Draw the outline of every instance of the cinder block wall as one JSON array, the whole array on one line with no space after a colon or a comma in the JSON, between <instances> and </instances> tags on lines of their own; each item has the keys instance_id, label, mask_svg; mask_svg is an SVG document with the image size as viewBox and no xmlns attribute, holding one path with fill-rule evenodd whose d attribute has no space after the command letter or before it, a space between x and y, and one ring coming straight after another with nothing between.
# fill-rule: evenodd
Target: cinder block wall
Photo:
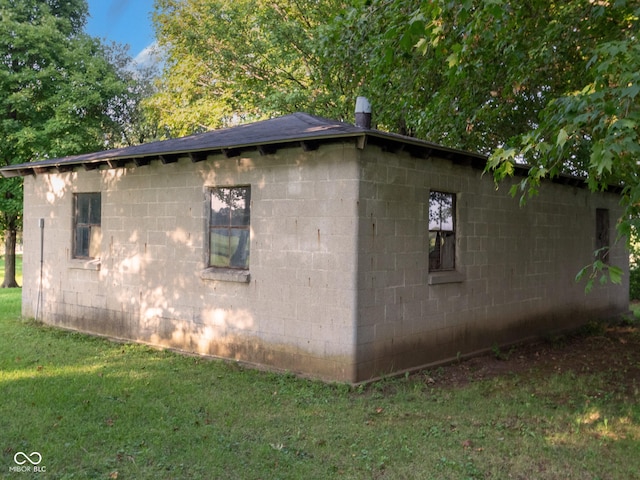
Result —
<instances>
[{"instance_id":1,"label":"cinder block wall","mask_svg":"<svg viewBox=\"0 0 640 480\"><path fill-rule=\"evenodd\" d=\"M520 208L519 199L510 197L508 182L496 190L493 179L479 170L435 158L423 160L370 148L363 154L360 208L357 379L363 380L477 352L554 331L576 327L593 319L628 311L628 277L619 285L598 286L589 294L574 280L578 271L594 259L596 208L610 209L610 239L616 240L615 223L620 214L619 198L612 194L593 194L585 189L547 182L537 195ZM441 278L428 272L428 202L430 189L457 195L456 274ZM612 246L611 263L627 269L628 257L622 240Z\"/></svg>"},{"instance_id":2,"label":"cinder block wall","mask_svg":"<svg viewBox=\"0 0 640 480\"><path fill-rule=\"evenodd\" d=\"M25 238L23 314L30 317L37 315L48 323L72 329L270 366L334 380L354 381L355 344L357 212L359 174L353 144L334 144L309 153L297 148L279 150L276 155L251 155L234 158L217 156L196 164L187 159L166 166L156 162L144 167L44 175L25 178ZM206 264L206 189L210 186L251 185L251 224L250 283L239 283L203 278L202 272ZM73 192L102 191L102 253L99 263L71 259ZM38 306L40 274L38 218L45 218L42 305Z\"/></svg>"},{"instance_id":3,"label":"cinder block wall","mask_svg":"<svg viewBox=\"0 0 640 480\"><path fill-rule=\"evenodd\" d=\"M255 154L234 158L216 156L195 164L186 159L165 166L156 161L147 167L41 175L25 178L25 196L23 313L63 327L306 373L326 379L356 382L465 355L624 311L628 308L628 277L621 286L598 287L589 295L573 280L578 270L591 261L595 243L595 208L610 209L611 239L615 239L614 224L620 212L617 195L588 193L585 189L549 183L522 208L508 194L509 184L496 190L491 178L472 168L436 158L423 160L369 146L360 151L350 142L321 146L319 150L283 149L273 156ZM202 273L206 263L206 190L213 186L252 185L250 283L217 281ZM428 201L430 189L457 194L456 274L441 277L428 272ZM73 192L102 191L102 253L99 263L71 259ZM43 275L40 283L38 218L45 218ZM628 262L622 241L611 252L611 262L625 268Z\"/></svg>"}]
</instances>

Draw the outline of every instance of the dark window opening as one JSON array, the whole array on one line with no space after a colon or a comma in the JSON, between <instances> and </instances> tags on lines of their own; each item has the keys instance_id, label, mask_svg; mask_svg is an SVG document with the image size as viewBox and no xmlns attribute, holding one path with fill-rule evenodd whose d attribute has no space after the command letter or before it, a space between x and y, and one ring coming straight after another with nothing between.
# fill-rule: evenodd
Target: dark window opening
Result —
<instances>
[{"instance_id":1,"label":"dark window opening","mask_svg":"<svg viewBox=\"0 0 640 480\"><path fill-rule=\"evenodd\" d=\"M73 257L91 259L100 257L101 229L101 193L79 193L74 196L74 226Z\"/></svg>"},{"instance_id":2,"label":"dark window opening","mask_svg":"<svg viewBox=\"0 0 640 480\"><path fill-rule=\"evenodd\" d=\"M609 257L610 235L609 218L609 210L598 208L596 211L596 245L597 259L605 263L608 263Z\"/></svg>"}]
</instances>

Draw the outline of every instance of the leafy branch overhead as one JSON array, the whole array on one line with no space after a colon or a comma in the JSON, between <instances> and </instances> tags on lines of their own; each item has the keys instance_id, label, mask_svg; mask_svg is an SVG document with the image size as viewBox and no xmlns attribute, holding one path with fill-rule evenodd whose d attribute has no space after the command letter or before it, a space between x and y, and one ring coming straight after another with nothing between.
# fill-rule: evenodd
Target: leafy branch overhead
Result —
<instances>
[{"instance_id":1,"label":"leafy branch overhead","mask_svg":"<svg viewBox=\"0 0 640 480\"><path fill-rule=\"evenodd\" d=\"M512 174L516 163L526 161L534 168L521 186L522 193L534 193L541 179L562 173L587 174L590 188L599 190L609 183L625 184L625 202L631 213L640 195L634 173L640 145L638 141L640 53L638 38L640 7L632 0L517 1L509 0L420 1L416 0L279 0L275 1L158 0L154 17L158 36L169 56L160 93L150 101L170 134L180 135L248 119L261 118L301 110L333 118L350 119L354 98L362 93L371 99L378 128L418 136L444 145L492 154L489 165L498 180Z\"/></svg>"},{"instance_id":2,"label":"leafy branch overhead","mask_svg":"<svg viewBox=\"0 0 640 480\"><path fill-rule=\"evenodd\" d=\"M615 3L599 2L593 9L592 18L604 24L602 29L593 26L585 31L590 35L601 32L588 48L581 48L583 43L575 43L574 48L583 54L578 68L571 71L576 81L563 90L556 91L540 112L530 129L498 145L489 161L489 167L499 179L512 174L515 163L525 162L532 166L529 176L521 182L520 189L523 196L528 192L535 192L542 178L568 173L586 177L589 188L595 191L602 190L611 185L623 186L623 204L626 210L619 224L619 232L629 238L633 224L637 224L640 187L636 174L640 157L640 105L638 101L640 90L640 46L638 35L640 28L640 9L635 3L620 1ZM612 31L603 30L608 23Z\"/></svg>"},{"instance_id":3,"label":"leafy branch overhead","mask_svg":"<svg viewBox=\"0 0 640 480\"><path fill-rule=\"evenodd\" d=\"M460 2L404 0L328 0L228 1L218 0L158 0L154 17L159 41L167 51L167 62L160 93L151 102L173 136L249 119L261 118L301 110L334 118L351 119L354 99L359 93L371 98L378 128L413 135L450 146L488 153L522 146L523 138L540 144L541 152L557 139L568 156L558 164L545 167L542 173L583 169L585 151L568 152L591 139L578 137L568 128L549 137L536 130L556 121L553 111L562 117L572 111L565 99L590 86L599 70L601 76L615 75L620 67L630 75L625 84L602 84L611 107L624 112L633 107L637 86L637 48L627 48L637 41L638 6L634 2L577 0L569 2L534 0L530 2L465 0ZM619 87L630 101L616 105ZM616 44L621 51L614 55L611 50Z\"/></svg>"},{"instance_id":4,"label":"leafy branch overhead","mask_svg":"<svg viewBox=\"0 0 640 480\"><path fill-rule=\"evenodd\" d=\"M578 272L575 278L576 282L586 281L585 286L586 294L592 290L597 280L601 284L605 284L608 282L615 284L619 284L622 282L623 270L619 267L610 264L602 259L602 255L607 253L609 247L603 247L602 249L598 249L594 254L595 259L592 263L585 266Z\"/></svg>"}]
</instances>

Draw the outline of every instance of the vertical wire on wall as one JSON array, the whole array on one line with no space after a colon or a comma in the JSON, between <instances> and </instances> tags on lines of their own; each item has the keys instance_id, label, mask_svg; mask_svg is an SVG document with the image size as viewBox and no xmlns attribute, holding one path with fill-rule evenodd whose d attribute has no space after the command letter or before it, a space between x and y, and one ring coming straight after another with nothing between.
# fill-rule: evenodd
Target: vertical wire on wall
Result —
<instances>
[{"instance_id":1,"label":"vertical wire on wall","mask_svg":"<svg viewBox=\"0 0 640 480\"><path fill-rule=\"evenodd\" d=\"M40 269L38 293L35 316L36 320L39 320L39 316L42 304L43 286L43 275L44 253L44 218L39 218L40 238Z\"/></svg>"}]
</instances>

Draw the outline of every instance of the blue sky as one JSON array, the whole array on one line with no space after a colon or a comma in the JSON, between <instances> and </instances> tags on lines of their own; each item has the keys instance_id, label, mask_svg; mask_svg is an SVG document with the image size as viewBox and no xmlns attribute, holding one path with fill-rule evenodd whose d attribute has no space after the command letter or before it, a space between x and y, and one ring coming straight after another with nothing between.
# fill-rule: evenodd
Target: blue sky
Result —
<instances>
[{"instance_id":1,"label":"blue sky","mask_svg":"<svg viewBox=\"0 0 640 480\"><path fill-rule=\"evenodd\" d=\"M88 0L90 16L87 23L86 30L91 36L130 45L129 54L136 59L140 54L144 55L143 51L154 43L154 37L151 16L153 8L153 0Z\"/></svg>"}]
</instances>

